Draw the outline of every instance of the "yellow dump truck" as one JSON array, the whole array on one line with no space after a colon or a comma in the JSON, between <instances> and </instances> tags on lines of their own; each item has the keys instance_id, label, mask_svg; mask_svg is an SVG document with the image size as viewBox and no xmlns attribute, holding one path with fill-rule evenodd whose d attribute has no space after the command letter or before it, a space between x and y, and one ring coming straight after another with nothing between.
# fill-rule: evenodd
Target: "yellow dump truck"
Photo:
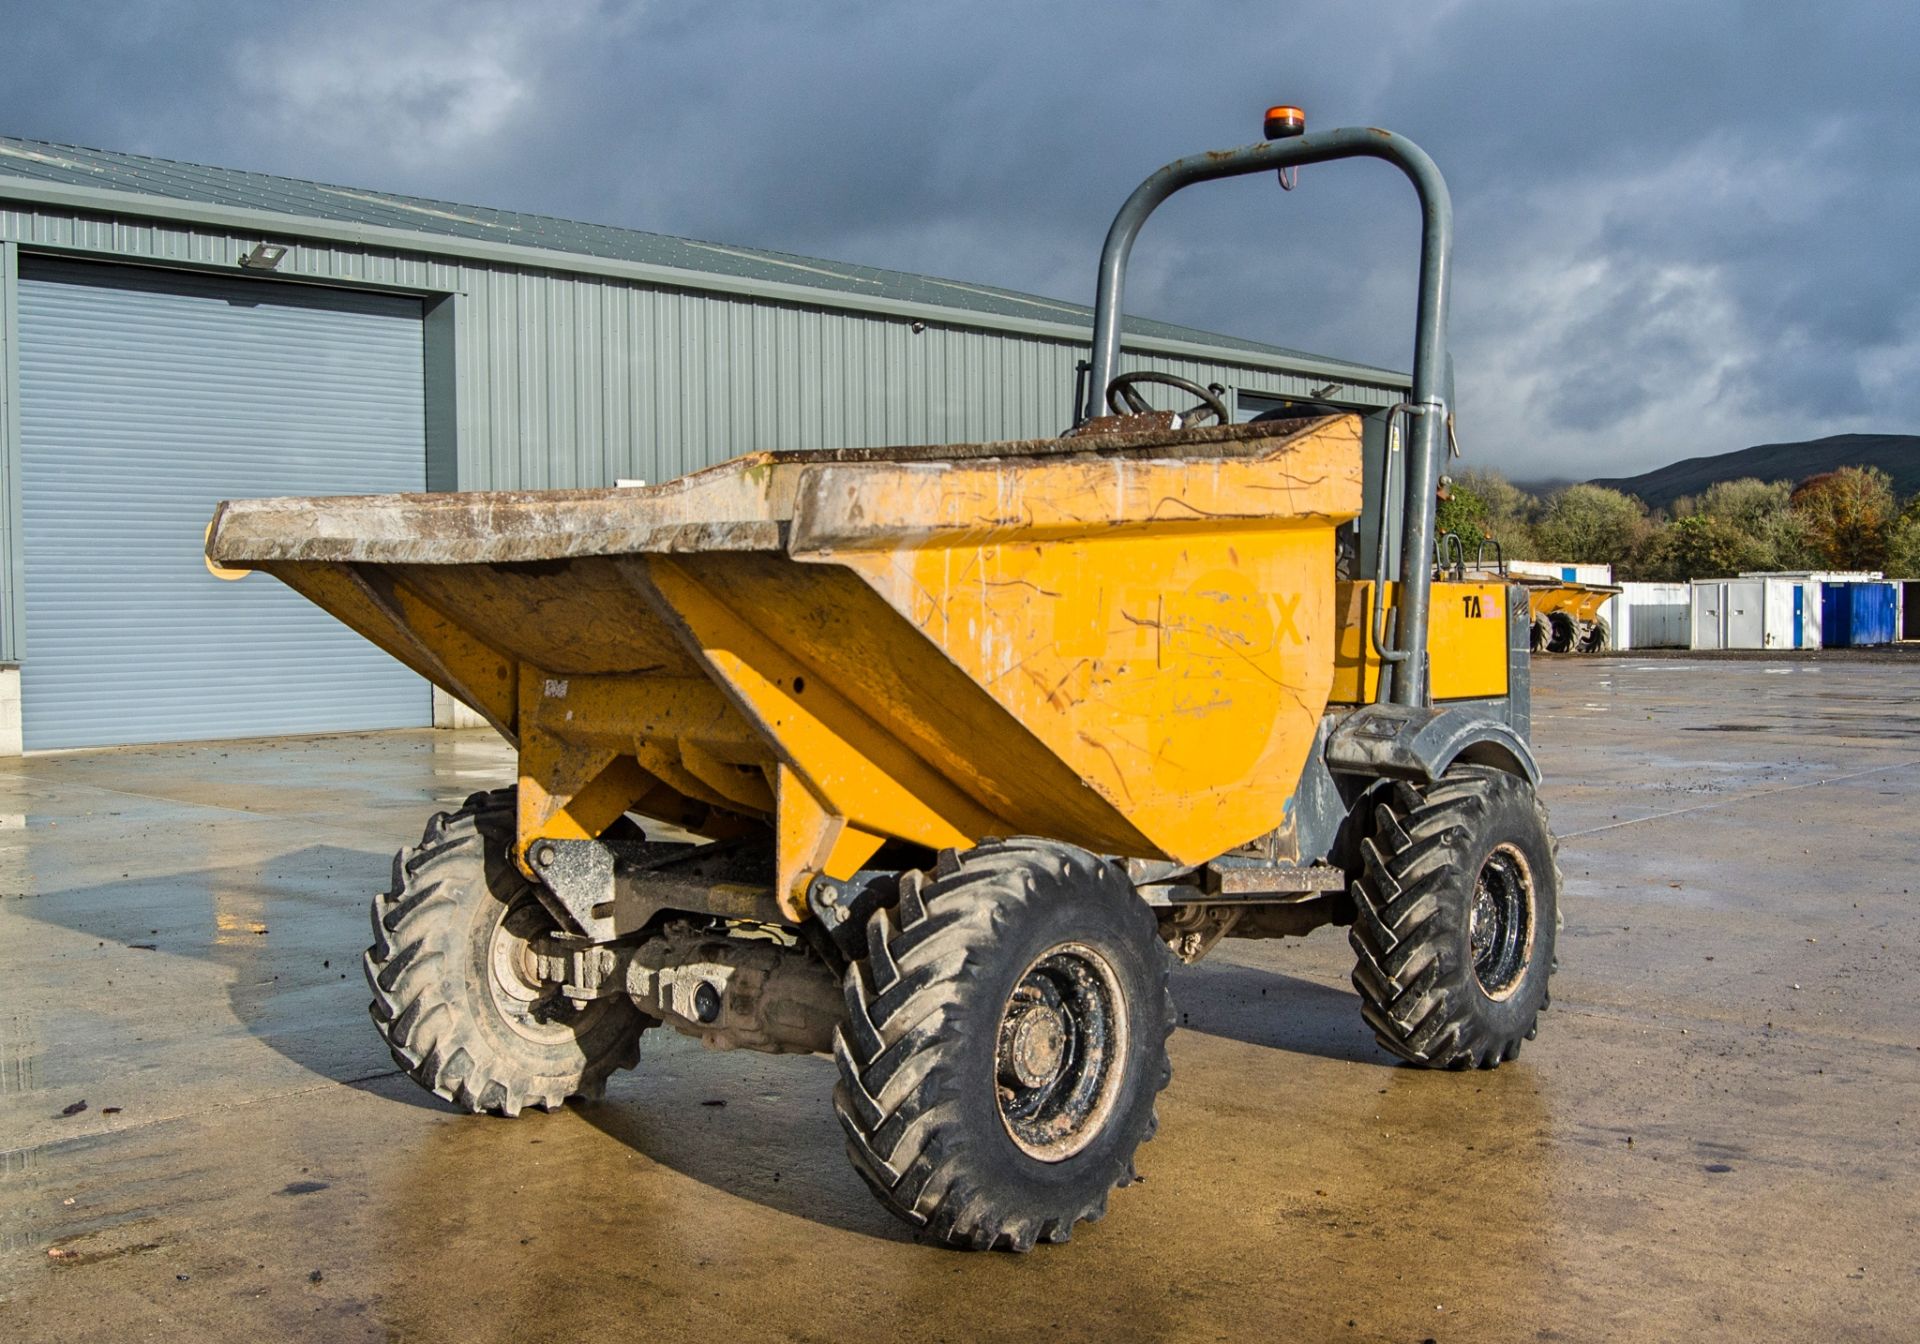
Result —
<instances>
[{"instance_id":1,"label":"yellow dump truck","mask_svg":"<svg viewBox=\"0 0 1920 1344\"><path fill-rule=\"evenodd\" d=\"M506 1114L599 1094L612 1072L637 1065L643 1031L664 1024L717 1047L832 1054L852 1165L888 1208L944 1245L1027 1250L1105 1212L1111 1189L1129 1183L1169 1074L1170 959L1197 960L1224 937L1294 937L1326 923L1349 927L1359 1011L1394 1055L1430 1068L1492 1067L1517 1053L1547 1002L1559 880L1527 735L1528 603L1506 583L1434 581L1432 495L1447 413L1442 382L1450 211L1441 177L1417 146L1373 128L1303 135L1283 116L1260 144L1172 163L1141 185L1116 220L1101 263L1092 388L1072 430L1057 439L930 448L756 453L649 489L228 501L207 541L211 561L274 575L479 712L518 749L518 781L432 818L373 906L372 1015L401 1068L458 1107ZM1236 424L1210 389L1120 367L1119 304L1132 237L1161 198L1193 182L1361 156L1397 164L1423 203L1424 251L1412 390L1385 449L1368 460L1356 416ZM1341 534L1365 513L1380 545L1337 578ZM1154 410L1145 387L1173 381L1197 400L1187 411Z\"/></svg>"},{"instance_id":2,"label":"yellow dump truck","mask_svg":"<svg viewBox=\"0 0 1920 1344\"><path fill-rule=\"evenodd\" d=\"M1456 533L1444 532L1437 539L1435 558L1436 576L1459 581L1511 581L1524 587L1531 616L1529 643L1531 652L1601 654L1613 650L1614 633L1604 612L1608 602L1624 590L1618 585L1585 582L1565 577L1552 577L1537 571L1511 573L1498 543L1489 538L1480 545L1472 563L1467 562L1464 540Z\"/></svg>"},{"instance_id":3,"label":"yellow dump truck","mask_svg":"<svg viewBox=\"0 0 1920 1344\"><path fill-rule=\"evenodd\" d=\"M1543 579L1522 580L1526 585L1533 622L1529 646L1536 652L1563 653L1607 653L1613 648L1613 632L1602 611L1606 603L1623 590L1618 586Z\"/></svg>"}]
</instances>

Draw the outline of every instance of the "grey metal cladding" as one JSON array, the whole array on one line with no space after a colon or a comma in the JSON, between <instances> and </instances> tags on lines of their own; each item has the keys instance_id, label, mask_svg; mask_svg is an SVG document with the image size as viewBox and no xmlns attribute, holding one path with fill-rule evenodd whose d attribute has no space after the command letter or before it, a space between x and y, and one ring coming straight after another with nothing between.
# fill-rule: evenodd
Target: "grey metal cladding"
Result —
<instances>
[{"instance_id":1,"label":"grey metal cladding","mask_svg":"<svg viewBox=\"0 0 1920 1344\"><path fill-rule=\"evenodd\" d=\"M879 446L1041 436L1056 432L1070 420L1075 366L1086 351L1081 338L1013 333L928 320L918 330L902 317L598 276L480 264L410 252L295 240L275 279L418 293L436 299L428 326L429 400L437 445L457 441L454 481L436 470L435 485L473 489L609 483L618 476L659 480L760 446ZM169 220L0 204L0 238L32 252L231 273L258 235ZM1315 373L1134 350L1126 367L1155 368L1280 396L1306 397L1322 379ZM1398 399L1397 390L1351 385L1355 401ZM439 386L450 368L455 388Z\"/></svg>"},{"instance_id":2,"label":"grey metal cladding","mask_svg":"<svg viewBox=\"0 0 1920 1344\"><path fill-rule=\"evenodd\" d=\"M1091 326L1091 308L995 287L758 249L718 244L617 227L51 143L0 137L0 176L271 212L289 217L288 231L298 235L300 219L355 223L437 237L465 239L742 279L975 314ZM1129 335L1187 342L1221 349L1345 368L1356 381L1398 385L1404 377L1392 372L1167 323L1131 318L1125 327Z\"/></svg>"}]
</instances>

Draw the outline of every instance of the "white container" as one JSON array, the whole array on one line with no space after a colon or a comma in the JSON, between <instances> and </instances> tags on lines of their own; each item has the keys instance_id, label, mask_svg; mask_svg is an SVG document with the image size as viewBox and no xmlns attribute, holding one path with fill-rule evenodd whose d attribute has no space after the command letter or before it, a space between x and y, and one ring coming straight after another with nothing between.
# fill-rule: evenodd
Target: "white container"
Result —
<instances>
[{"instance_id":1,"label":"white container","mask_svg":"<svg viewBox=\"0 0 1920 1344\"><path fill-rule=\"evenodd\" d=\"M1813 649L1821 648L1822 589L1820 582L1807 579L1770 579L1761 580L1765 586L1765 612L1763 626L1763 647Z\"/></svg>"},{"instance_id":2,"label":"white container","mask_svg":"<svg viewBox=\"0 0 1920 1344\"><path fill-rule=\"evenodd\" d=\"M1622 593L1608 603L1615 617L1609 621L1615 648L1622 650L1668 648L1684 649L1691 647L1691 585L1684 582L1667 583L1629 582L1621 585Z\"/></svg>"},{"instance_id":3,"label":"white container","mask_svg":"<svg viewBox=\"0 0 1920 1344\"><path fill-rule=\"evenodd\" d=\"M1883 571L1741 571L1740 578L1770 578L1801 579L1825 582L1859 582L1878 581L1884 578Z\"/></svg>"},{"instance_id":4,"label":"white container","mask_svg":"<svg viewBox=\"0 0 1920 1344\"><path fill-rule=\"evenodd\" d=\"M1508 570L1512 574L1598 585L1611 585L1613 581L1611 564L1566 564L1550 562L1515 560L1508 563Z\"/></svg>"},{"instance_id":5,"label":"white container","mask_svg":"<svg viewBox=\"0 0 1920 1344\"><path fill-rule=\"evenodd\" d=\"M1807 578L1754 578L1694 580L1691 586L1690 647L1699 650L1736 649L1811 649L1821 647L1821 585Z\"/></svg>"}]
</instances>

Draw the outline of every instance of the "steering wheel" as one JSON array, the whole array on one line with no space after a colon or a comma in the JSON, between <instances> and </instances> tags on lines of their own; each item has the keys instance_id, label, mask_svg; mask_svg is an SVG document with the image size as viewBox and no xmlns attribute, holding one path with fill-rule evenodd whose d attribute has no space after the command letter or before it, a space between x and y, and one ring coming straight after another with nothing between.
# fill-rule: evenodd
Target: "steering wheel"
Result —
<instances>
[{"instance_id":1,"label":"steering wheel","mask_svg":"<svg viewBox=\"0 0 1920 1344\"><path fill-rule=\"evenodd\" d=\"M1199 399L1194 406L1178 414L1181 427L1190 427L1191 418L1203 412L1210 413L1218 425L1232 424L1232 415L1222 397L1213 390L1181 376L1153 371L1136 371L1115 376L1106 388L1106 401L1115 414L1147 414L1156 410L1137 389L1136 384L1147 383L1164 384L1185 392Z\"/></svg>"}]
</instances>

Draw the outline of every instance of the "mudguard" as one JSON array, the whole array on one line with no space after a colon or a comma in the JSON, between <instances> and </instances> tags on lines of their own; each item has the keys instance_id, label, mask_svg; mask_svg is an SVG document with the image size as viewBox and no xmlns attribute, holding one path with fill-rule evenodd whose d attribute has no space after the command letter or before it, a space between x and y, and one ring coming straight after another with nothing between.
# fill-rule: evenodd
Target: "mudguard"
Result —
<instances>
[{"instance_id":1,"label":"mudguard","mask_svg":"<svg viewBox=\"0 0 1920 1344\"><path fill-rule=\"evenodd\" d=\"M1375 704L1361 707L1345 717L1327 738L1324 755L1328 768L1333 772L1431 782L1458 760L1487 765L1521 776L1537 786L1541 773L1524 737L1482 705L1414 706Z\"/></svg>"}]
</instances>

